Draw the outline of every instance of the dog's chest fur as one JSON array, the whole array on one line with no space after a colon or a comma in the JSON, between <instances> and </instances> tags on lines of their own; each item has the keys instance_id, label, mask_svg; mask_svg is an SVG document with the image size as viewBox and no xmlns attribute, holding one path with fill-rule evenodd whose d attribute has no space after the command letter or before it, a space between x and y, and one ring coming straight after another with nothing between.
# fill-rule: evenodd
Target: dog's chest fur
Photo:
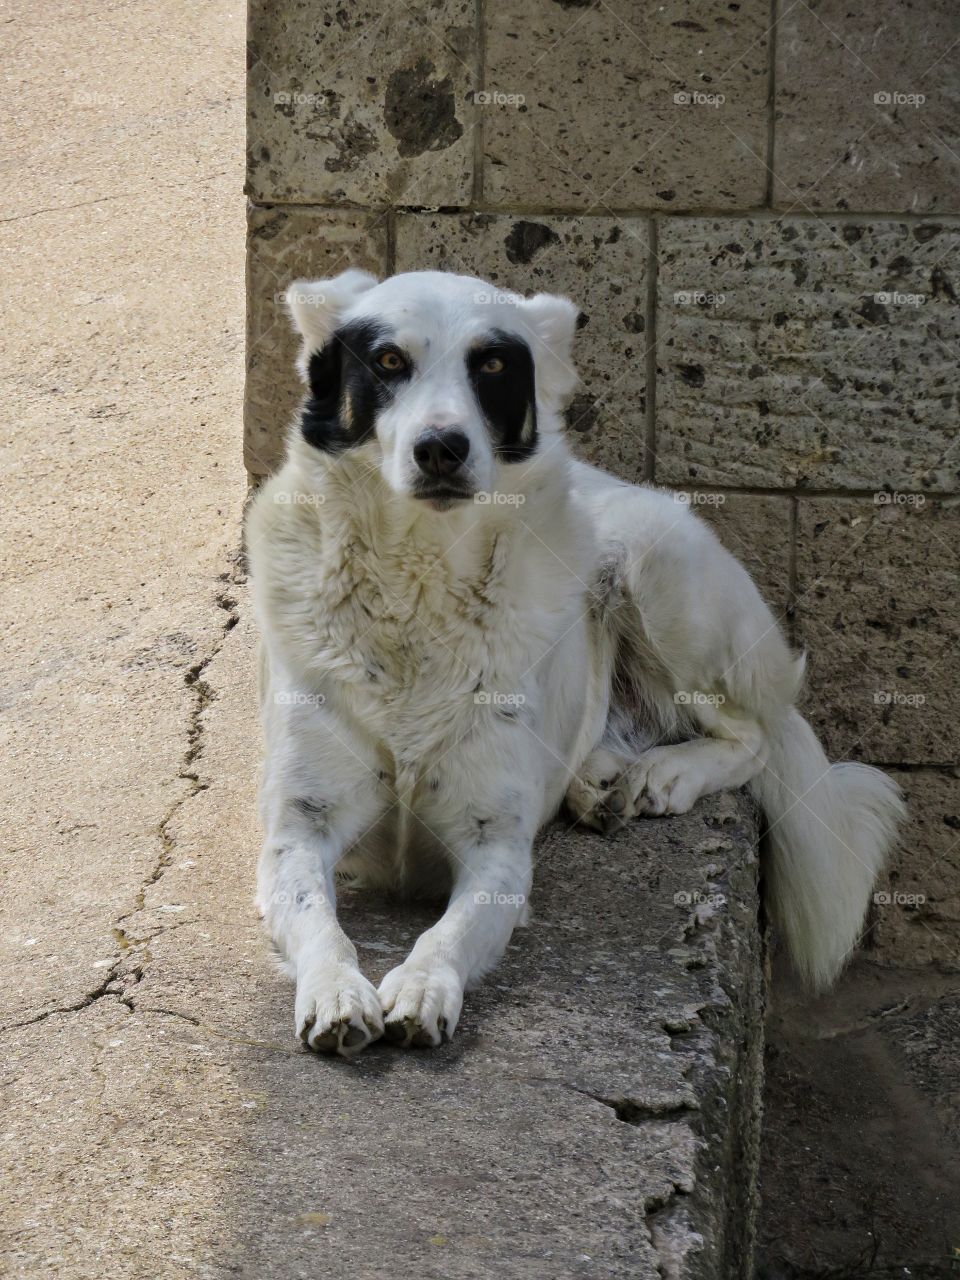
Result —
<instances>
[{"instance_id":1,"label":"dog's chest fur","mask_svg":"<svg viewBox=\"0 0 960 1280\"><path fill-rule=\"evenodd\" d=\"M408 703L449 702L511 665L511 651L517 650L514 601L505 564L507 534L490 539L475 550L470 572L460 576L437 542L413 536L401 543L352 524L328 531L315 587L313 621L324 667L339 680L350 685L358 704L373 712L379 705L392 712Z\"/></svg>"},{"instance_id":2,"label":"dog's chest fur","mask_svg":"<svg viewBox=\"0 0 960 1280\"><path fill-rule=\"evenodd\" d=\"M392 524L381 509L340 500L333 494L320 505L276 504L261 583L274 632L281 640L288 669L297 683L308 683L387 748L398 764L458 741L486 716L519 717L534 728L550 690L544 686L545 653L559 659L563 644L575 642L579 624L590 626L579 566L581 551L573 546L560 558L524 521L480 522L454 530L445 521L419 522L411 528Z\"/></svg>"}]
</instances>

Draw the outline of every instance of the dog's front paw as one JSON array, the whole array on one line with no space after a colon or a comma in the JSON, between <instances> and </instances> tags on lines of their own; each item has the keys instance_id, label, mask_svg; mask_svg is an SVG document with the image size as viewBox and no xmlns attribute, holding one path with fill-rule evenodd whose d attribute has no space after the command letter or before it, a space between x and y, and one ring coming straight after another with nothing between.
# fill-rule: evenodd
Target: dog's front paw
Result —
<instances>
[{"instance_id":1,"label":"dog's front paw","mask_svg":"<svg viewBox=\"0 0 960 1280\"><path fill-rule=\"evenodd\" d=\"M319 1053L336 1053L346 1057L352 1056L383 1034L383 1021L377 991L356 967L338 963L319 966L298 976L295 1006L296 1033L307 1047Z\"/></svg>"},{"instance_id":2,"label":"dog's front paw","mask_svg":"<svg viewBox=\"0 0 960 1280\"><path fill-rule=\"evenodd\" d=\"M453 967L438 961L415 960L411 957L386 975L379 988L379 996L385 1020L385 1037L402 1048L437 1046L453 1034L461 1011L463 992L462 983Z\"/></svg>"}]
</instances>

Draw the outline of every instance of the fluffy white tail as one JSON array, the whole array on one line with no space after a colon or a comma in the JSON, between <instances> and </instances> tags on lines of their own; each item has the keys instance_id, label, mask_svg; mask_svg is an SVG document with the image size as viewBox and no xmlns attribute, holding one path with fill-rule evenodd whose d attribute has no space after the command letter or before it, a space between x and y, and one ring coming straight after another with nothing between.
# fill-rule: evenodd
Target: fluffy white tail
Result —
<instances>
[{"instance_id":1,"label":"fluffy white tail","mask_svg":"<svg viewBox=\"0 0 960 1280\"><path fill-rule=\"evenodd\" d=\"M875 879L896 840L898 827L907 813L898 787L888 776L873 767L855 763L830 764L813 730L798 712L792 709L770 738L770 753L765 769L750 786L765 811L768 825L768 859L764 867L767 908L787 944L794 965L806 982L817 991L830 985L839 973L859 937Z\"/></svg>"}]
</instances>

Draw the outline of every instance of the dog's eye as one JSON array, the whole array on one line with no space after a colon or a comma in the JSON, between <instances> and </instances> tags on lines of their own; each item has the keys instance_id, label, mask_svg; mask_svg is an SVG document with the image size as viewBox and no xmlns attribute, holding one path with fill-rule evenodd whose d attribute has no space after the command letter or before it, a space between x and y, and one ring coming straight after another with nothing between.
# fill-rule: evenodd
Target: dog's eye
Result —
<instances>
[{"instance_id":1,"label":"dog's eye","mask_svg":"<svg viewBox=\"0 0 960 1280\"><path fill-rule=\"evenodd\" d=\"M489 357L480 367L480 372L484 374L499 374L505 369L504 361L498 357Z\"/></svg>"},{"instance_id":2,"label":"dog's eye","mask_svg":"<svg viewBox=\"0 0 960 1280\"><path fill-rule=\"evenodd\" d=\"M385 351L376 358L376 364L382 370L391 373L400 372L406 368L406 363L400 355L394 351Z\"/></svg>"}]
</instances>

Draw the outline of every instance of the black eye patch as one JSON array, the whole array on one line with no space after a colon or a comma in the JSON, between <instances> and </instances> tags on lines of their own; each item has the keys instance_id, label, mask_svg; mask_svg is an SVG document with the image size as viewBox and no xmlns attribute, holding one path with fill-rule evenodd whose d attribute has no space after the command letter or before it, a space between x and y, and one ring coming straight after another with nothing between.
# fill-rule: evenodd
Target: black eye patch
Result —
<instances>
[{"instance_id":1,"label":"black eye patch","mask_svg":"<svg viewBox=\"0 0 960 1280\"><path fill-rule=\"evenodd\" d=\"M468 374L498 457L504 462L520 462L530 457L536 450L538 441L536 412L534 364L530 349L522 339L502 331L495 331L467 353L466 360ZM484 372L484 366L493 360L503 366L496 372Z\"/></svg>"},{"instance_id":2,"label":"black eye patch","mask_svg":"<svg viewBox=\"0 0 960 1280\"><path fill-rule=\"evenodd\" d=\"M385 327L372 320L357 320L338 329L321 349L311 355L308 364L309 394L301 415L301 431L308 443L324 452L335 453L363 444L374 435L376 419L380 411L389 403L399 386L410 378L413 366L408 357L393 344ZM396 352L403 362L400 370L383 369L376 361L385 351Z\"/></svg>"}]
</instances>

